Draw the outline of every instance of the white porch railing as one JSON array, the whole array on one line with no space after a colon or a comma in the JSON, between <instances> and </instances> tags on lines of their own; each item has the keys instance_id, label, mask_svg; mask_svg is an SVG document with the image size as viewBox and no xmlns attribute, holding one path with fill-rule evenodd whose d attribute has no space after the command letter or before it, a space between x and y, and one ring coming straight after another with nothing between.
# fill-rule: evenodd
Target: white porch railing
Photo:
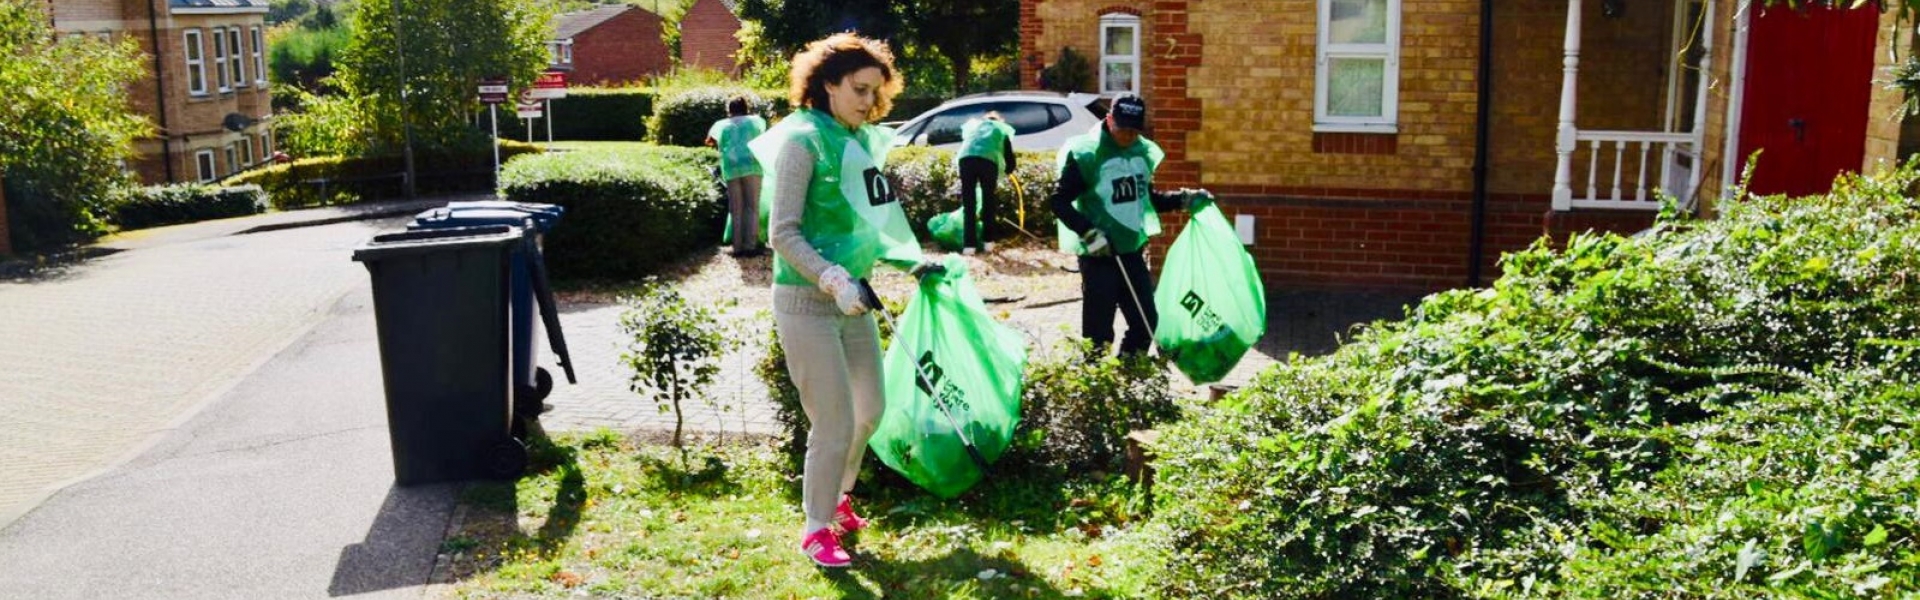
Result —
<instances>
[{"instance_id":1,"label":"white porch railing","mask_svg":"<svg viewBox=\"0 0 1920 600\"><path fill-rule=\"evenodd\" d=\"M1575 130L1575 153L1585 153L1588 170L1584 197L1576 193L1571 199L1571 208L1595 208L1656 210L1660 208L1659 191L1684 200L1697 182L1696 175L1699 154L1694 133L1664 132Z\"/></svg>"}]
</instances>

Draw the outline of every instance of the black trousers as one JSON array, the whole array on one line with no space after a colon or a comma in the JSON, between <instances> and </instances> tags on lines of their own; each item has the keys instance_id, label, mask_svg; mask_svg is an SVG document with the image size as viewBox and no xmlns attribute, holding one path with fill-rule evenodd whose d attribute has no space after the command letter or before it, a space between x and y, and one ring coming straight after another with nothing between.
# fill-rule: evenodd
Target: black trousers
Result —
<instances>
[{"instance_id":1,"label":"black trousers","mask_svg":"<svg viewBox=\"0 0 1920 600\"><path fill-rule=\"evenodd\" d=\"M1078 260L1083 286L1083 335L1094 343L1096 351L1103 354L1114 338L1114 310L1120 310L1127 324L1127 330L1120 344L1120 351L1123 355L1145 353L1152 344L1151 330L1157 326L1157 313L1153 301L1154 284L1141 252L1107 256L1079 256ZM1128 280L1133 286L1129 291Z\"/></svg>"},{"instance_id":2,"label":"black trousers","mask_svg":"<svg viewBox=\"0 0 1920 600\"><path fill-rule=\"evenodd\" d=\"M961 184L960 197L964 227L963 246L981 249L988 232L976 230L976 217L972 199L978 189L981 200L979 219L980 226L992 229L997 227L995 223L998 185L1000 177L997 166L990 160L984 157L970 156L959 159L958 170Z\"/></svg>"}]
</instances>

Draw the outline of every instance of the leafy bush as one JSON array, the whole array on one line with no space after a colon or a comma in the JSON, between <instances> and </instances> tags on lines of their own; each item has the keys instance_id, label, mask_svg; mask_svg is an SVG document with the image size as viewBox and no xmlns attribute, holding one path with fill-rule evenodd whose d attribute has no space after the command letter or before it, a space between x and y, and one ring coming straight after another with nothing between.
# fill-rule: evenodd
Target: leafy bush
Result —
<instances>
[{"instance_id":1,"label":"leafy bush","mask_svg":"<svg viewBox=\"0 0 1920 600\"><path fill-rule=\"evenodd\" d=\"M1173 395L1165 361L1154 357L1122 358L1096 355L1088 341L1078 339L1035 357L1028 364L1021 409L1021 424L1007 459L1015 471L1030 467L1054 469L1069 473L1118 472L1124 457L1125 437L1131 431L1155 428L1178 418L1181 410Z\"/></svg>"},{"instance_id":2,"label":"leafy bush","mask_svg":"<svg viewBox=\"0 0 1920 600\"><path fill-rule=\"evenodd\" d=\"M690 302L672 287L652 282L637 296L623 301L627 306L619 320L622 333L631 340L620 360L631 370L630 389L636 393L653 399L663 412L670 409L675 418L672 445L683 450L684 402L703 395L720 371L719 359L738 343L730 330L721 325L722 308L703 302Z\"/></svg>"},{"instance_id":3,"label":"leafy bush","mask_svg":"<svg viewBox=\"0 0 1920 600\"><path fill-rule=\"evenodd\" d=\"M926 223L932 216L958 208L959 182L952 152L920 146L896 148L888 157L888 173L916 234L927 240ZM1055 233L1053 214L1047 200L1058 179L1053 152L1019 152L1015 173L1025 190L1026 229L1037 236L1050 237ZM1010 222L1017 221L1019 196L1011 183L1003 181L1000 188L1000 215Z\"/></svg>"},{"instance_id":4,"label":"leafy bush","mask_svg":"<svg viewBox=\"0 0 1920 600\"><path fill-rule=\"evenodd\" d=\"M1840 182L1829 197L1728 202L1719 221L1697 222L1664 219L1646 236L1576 236L1561 253L1541 245L1505 258L1505 276L1490 289L1453 291L1429 297L1402 322L1377 325L1331 356L1282 364L1259 376L1254 385L1166 431L1161 439L1158 520L1170 565L1168 595L1279 598L1378 597L1845 597L1917 589L1920 571L1912 546L1920 540L1915 462L1916 373L1920 373L1920 203L1902 194L1920 175L1913 164L1894 174Z\"/></svg>"},{"instance_id":5,"label":"leafy bush","mask_svg":"<svg viewBox=\"0 0 1920 600\"><path fill-rule=\"evenodd\" d=\"M662 91L654 104L652 116L648 119L646 127L652 141L656 144L682 146L702 146L708 131L714 122L727 117L726 104L733 97L743 94L756 99L749 111L765 115L784 114L788 111L783 91L756 91L735 87L694 87Z\"/></svg>"},{"instance_id":6,"label":"leafy bush","mask_svg":"<svg viewBox=\"0 0 1920 600\"><path fill-rule=\"evenodd\" d=\"M644 88L631 87L627 88L571 88L566 97L551 100L552 114L532 122L534 140L546 140L547 117L552 117L553 140L615 141L640 141L645 139L648 118L652 115L655 92ZM525 138L525 126L516 122L514 127L502 124L501 132L504 137L519 139Z\"/></svg>"},{"instance_id":7,"label":"leafy bush","mask_svg":"<svg viewBox=\"0 0 1920 600\"><path fill-rule=\"evenodd\" d=\"M27 0L0 0L0 89L8 89L8 99L0 104L0 176L7 188L8 223L14 247L25 252L87 240L104 232L111 198L132 183L121 162L133 156L133 141L152 132L150 122L131 108L127 91L145 72L139 46L131 38L105 42L96 36L55 34L44 3Z\"/></svg>"},{"instance_id":8,"label":"leafy bush","mask_svg":"<svg viewBox=\"0 0 1920 600\"><path fill-rule=\"evenodd\" d=\"M150 186L139 189L113 208L113 221L124 230L264 213L268 205L267 195L259 185L248 185L225 188L200 184L177 184L164 186Z\"/></svg>"},{"instance_id":9,"label":"leafy bush","mask_svg":"<svg viewBox=\"0 0 1920 600\"><path fill-rule=\"evenodd\" d=\"M404 159L400 155L357 158L338 156L319 156L253 169L225 180L224 185L257 185L265 190L275 209L284 210L400 198L404 196ZM423 195L491 190L493 163L492 154L440 155L423 153L416 156L416 192ZM502 163L510 163L513 157L544 152L533 144L504 140L499 144Z\"/></svg>"},{"instance_id":10,"label":"leafy bush","mask_svg":"<svg viewBox=\"0 0 1920 600\"><path fill-rule=\"evenodd\" d=\"M714 246L721 230L724 206L708 172L718 163L718 153L706 148L646 147L640 150L622 151L597 150L529 156L509 162L501 176L501 196L513 201L551 203L567 207L566 216L546 238L547 261L556 276L574 278L637 278L655 274L662 266L701 248Z\"/></svg>"}]
</instances>

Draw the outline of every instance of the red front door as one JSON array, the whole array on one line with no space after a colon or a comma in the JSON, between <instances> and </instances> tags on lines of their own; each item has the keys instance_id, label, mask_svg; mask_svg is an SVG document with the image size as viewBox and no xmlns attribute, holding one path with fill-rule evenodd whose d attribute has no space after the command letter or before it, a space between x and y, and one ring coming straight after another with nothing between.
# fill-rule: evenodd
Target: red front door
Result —
<instances>
[{"instance_id":1,"label":"red front door","mask_svg":"<svg viewBox=\"0 0 1920 600\"><path fill-rule=\"evenodd\" d=\"M1750 185L1751 191L1761 194L1785 193L1794 196L1826 193L1838 172L1860 170L1864 156L1866 127L1873 81L1873 56L1879 13L1869 8L1848 10L1813 6L1801 12L1788 9L1783 4L1752 17L1747 62L1747 78L1741 118L1739 155L1728 159L1744 162L1755 150L1763 150Z\"/></svg>"}]
</instances>

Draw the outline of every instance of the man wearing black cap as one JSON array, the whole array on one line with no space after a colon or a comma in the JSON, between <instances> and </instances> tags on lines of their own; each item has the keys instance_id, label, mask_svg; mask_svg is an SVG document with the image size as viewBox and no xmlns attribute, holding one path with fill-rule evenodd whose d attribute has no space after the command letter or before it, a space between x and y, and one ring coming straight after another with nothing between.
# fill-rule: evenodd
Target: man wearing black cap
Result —
<instances>
[{"instance_id":1,"label":"man wearing black cap","mask_svg":"<svg viewBox=\"0 0 1920 600\"><path fill-rule=\"evenodd\" d=\"M1187 209L1192 203L1212 200L1209 193L1184 189L1171 192L1153 191L1150 178L1165 155L1160 148L1140 133L1146 123L1146 104L1139 96L1128 94L1114 100L1102 127L1067 141L1059 152L1060 178L1049 202L1059 222L1061 251L1077 254L1083 285L1083 333L1101 352L1113 341L1113 314L1119 308L1129 328L1119 346L1123 356L1147 351L1157 319L1152 297L1154 285L1142 253L1149 237L1159 232L1158 212Z\"/></svg>"}]
</instances>

